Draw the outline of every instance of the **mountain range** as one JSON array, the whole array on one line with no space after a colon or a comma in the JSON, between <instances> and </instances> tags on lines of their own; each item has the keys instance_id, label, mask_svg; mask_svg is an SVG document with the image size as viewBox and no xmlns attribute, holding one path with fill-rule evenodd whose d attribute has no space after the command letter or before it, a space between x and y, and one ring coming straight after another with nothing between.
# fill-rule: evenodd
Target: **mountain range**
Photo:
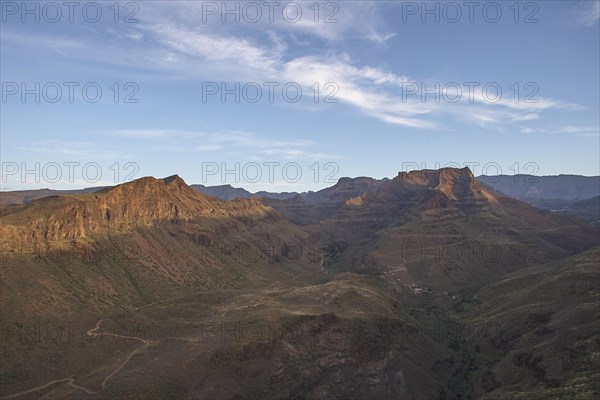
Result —
<instances>
[{"instance_id":1,"label":"mountain range","mask_svg":"<svg viewBox=\"0 0 600 400\"><path fill-rule=\"evenodd\" d=\"M600 223L600 176L561 175L555 176L535 176L534 175L482 175L475 178L481 183L489 188L511 197L541 208L564 214L574 215L591 222ZM302 201L312 204L323 203L342 199L346 200L388 181L388 178L378 179L366 177L350 178L346 177L339 179L335 185L315 192L273 192L261 191L253 193L242 188L234 187L228 184L213 186L207 186L199 184L191 184L191 188L201 193L224 200L232 200L238 198L266 198L274 200L286 200L293 199L297 203ZM105 189L105 187L91 187L86 189L76 190L55 190L45 189L10 191L0 192L0 204L4 205L15 204L24 204L33 200L54 195L63 195L87 193Z\"/></svg>"},{"instance_id":2,"label":"mountain range","mask_svg":"<svg viewBox=\"0 0 600 400\"><path fill-rule=\"evenodd\" d=\"M326 399L591 399L598 396L600 341L597 326L600 295L599 226L570 215L545 210L508 196L472 174L468 168L399 172L393 179L343 178L325 190L298 194L247 196L234 188L189 186L177 175L162 179L148 177L95 191L59 193L10 193L10 206L1 194L2 267L0 271L2 338L0 398L115 399ZM594 195L593 190L579 189L576 194Z\"/></svg>"}]
</instances>

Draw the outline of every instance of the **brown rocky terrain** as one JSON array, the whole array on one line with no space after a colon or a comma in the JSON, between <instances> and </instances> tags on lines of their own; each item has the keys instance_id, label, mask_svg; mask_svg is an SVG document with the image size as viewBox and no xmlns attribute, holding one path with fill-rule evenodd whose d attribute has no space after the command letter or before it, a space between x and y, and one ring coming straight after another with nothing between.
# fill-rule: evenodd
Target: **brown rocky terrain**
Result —
<instances>
[{"instance_id":1,"label":"brown rocky terrain","mask_svg":"<svg viewBox=\"0 0 600 400\"><path fill-rule=\"evenodd\" d=\"M334 213L305 227L313 234L313 240L323 244L324 250L323 264L332 270L384 274L406 289L415 286L422 287L426 281L427 287L454 292L471 285L475 286L491 282L503 274L531 263L545 262L574 254L598 244L598 230L578 220L562 217L490 191L476 181L468 169L444 169L437 171L417 171L409 173L400 173L397 177L374 190L349 200Z\"/></svg>"},{"instance_id":2,"label":"brown rocky terrain","mask_svg":"<svg viewBox=\"0 0 600 400\"><path fill-rule=\"evenodd\" d=\"M343 179L330 189L308 198L219 200L197 192L176 176L163 179L145 178L96 192L45 197L23 205L1 206L2 261L0 287L2 334L0 398L119 399L384 398L407 399L593 398L597 347L591 303L597 302L597 284L598 230L585 222L538 209L494 191L479 183L467 168L403 172L391 180ZM456 327L494 326L466 337Z\"/></svg>"}]
</instances>

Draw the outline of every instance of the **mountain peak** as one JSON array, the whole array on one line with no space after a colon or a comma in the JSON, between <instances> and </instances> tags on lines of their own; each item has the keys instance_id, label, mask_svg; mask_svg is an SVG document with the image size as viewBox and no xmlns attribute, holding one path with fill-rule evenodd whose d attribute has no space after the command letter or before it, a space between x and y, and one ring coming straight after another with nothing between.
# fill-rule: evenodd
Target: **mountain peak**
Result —
<instances>
[{"instance_id":1,"label":"mountain peak","mask_svg":"<svg viewBox=\"0 0 600 400\"><path fill-rule=\"evenodd\" d=\"M190 195L195 195L198 193L190 188L180 176L175 174L165 178L159 179L150 176L144 177L111 187L107 188L97 193L105 192L110 196L117 196L124 193L130 196L137 197L146 197L149 195L161 194L166 197L169 192L183 193L185 192Z\"/></svg>"},{"instance_id":2,"label":"mountain peak","mask_svg":"<svg viewBox=\"0 0 600 400\"><path fill-rule=\"evenodd\" d=\"M135 226L148 226L163 222L173 222L177 223L196 220L204 217L217 215L221 217L238 216L261 218L273 212L257 201L249 201L226 203L198 192L188 186L182 178L176 174L162 179L158 179L150 176L141 178L95 192L73 196L55 196L46 198L27 206L24 210L31 222L22 234L46 239L91 237L90 235L114 229L120 230Z\"/></svg>"},{"instance_id":3,"label":"mountain peak","mask_svg":"<svg viewBox=\"0 0 600 400\"><path fill-rule=\"evenodd\" d=\"M348 177L342 177L338 179L337 185L346 184L362 184L369 183L377 181L375 178L363 176L359 176L354 178Z\"/></svg>"},{"instance_id":4,"label":"mountain peak","mask_svg":"<svg viewBox=\"0 0 600 400\"><path fill-rule=\"evenodd\" d=\"M449 167L436 170L427 169L419 170L415 170L408 172L399 172L396 178L398 181L409 184L423 185L434 188L437 187L451 185L461 182L471 184L476 183L476 179L468 167L462 168L451 168Z\"/></svg>"},{"instance_id":5,"label":"mountain peak","mask_svg":"<svg viewBox=\"0 0 600 400\"><path fill-rule=\"evenodd\" d=\"M169 184L175 183L179 185L183 185L187 186L187 184L185 182L179 175L175 174L168 177L162 179L164 183Z\"/></svg>"},{"instance_id":6,"label":"mountain peak","mask_svg":"<svg viewBox=\"0 0 600 400\"><path fill-rule=\"evenodd\" d=\"M402 181L407 182L415 182L430 183L436 182L439 184L443 182L460 180L473 182L476 179L468 167L460 168L445 167L435 170L430 169L414 170L409 172L399 171L397 178Z\"/></svg>"},{"instance_id":7,"label":"mountain peak","mask_svg":"<svg viewBox=\"0 0 600 400\"><path fill-rule=\"evenodd\" d=\"M416 170L408 172L400 172L394 180L406 189L411 190L423 187L432 192L426 198L439 199L444 198L449 201L478 200L493 200L493 195L486 192L476 179L468 167L462 168L448 168L450 167L436 170ZM441 204L441 201L435 201Z\"/></svg>"},{"instance_id":8,"label":"mountain peak","mask_svg":"<svg viewBox=\"0 0 600 400\"><path fill-rule=\"evenodd\" d=\"M340 179L339 177L337 184L342 184L350 182L354 179L350 177L341 177Z\"/></svg>"}]
</instances>

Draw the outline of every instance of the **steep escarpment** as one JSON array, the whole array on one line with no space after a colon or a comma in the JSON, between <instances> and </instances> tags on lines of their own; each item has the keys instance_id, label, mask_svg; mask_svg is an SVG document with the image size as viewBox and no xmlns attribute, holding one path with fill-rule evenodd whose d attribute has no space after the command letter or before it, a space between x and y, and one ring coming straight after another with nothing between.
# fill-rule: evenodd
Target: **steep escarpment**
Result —
<instances>
[{"instance_id":1,"label":"steep escarpment","mask_svg":"<svg viewBox=\"0 0 600 400\"><path fill-rule=\"evenodd\" d=\"M147 177L92 193L69 196L53 196L34 201L27 205L15 208L4 213L2 231L9 237L27 238L33 240L82 239L109 231L124 231L132 227L147 226L167 221L178 223L193 221L199 218L228 218L237 217L260 218L266 217L279 218L274 212L255 199L226 202L203 195L192 189L177 175L163 179Z\"/></svg>"},{"instance_id":2,"label":"steep escarpment","mask_svg":"<svg viewBox=\"0 0 600 400\"><path fill-rule=\"evenodd\" d=\"M309 253L291 254L292 249L303 249L306 234L256 199L243 199L227 202L200 194L189 188L181 178L174 176L166 179L144 178L94 193L71 196L53 196L3 210L1 231L2 239L2 304L18 304L17 293L28 298L29 302L13 309L26 309L28 315L42 315L59 310L66 312L83 305L90 310L136 304L144 300L153 300L184 290L252 286L266 282L273 282L286 276L310 273L317 266L309 260Z\"/></svg>"},{"instance_id":3,"label":"steep escarpment","mask_svg":"<svg viewBox=\"0 0 600 400\"><path fill-rule=\"evenodd\" d=\"M377 190L368 192L364 198L368 202L371 198L375 204L380 200L395 201L407 201L418 202L423 208L431 208L457 206L481 205L495 201L495 197L481 186L468 168L459 169L451 168L445 168L438 170L420 170L408 172L401 172L391 181L383 185Z\"/></svg>"},{"instance_id":4,"label":"steep escarpment","mask_svg":"<svg viewBox=\"0 0 600 400\"><path fill-rule=\"evenodd\" d=\"M398 176L374 189L348 200L333 213L307 226L318 242L323 243L323 265L338 271L351 271L388 276L400 291L426 287L432 290L456 291L469 285L475 286L491 282L503 274L534 263L546 262L568 256L593 246L597 240L597 232L593 227L576 220L562 217L488 190L475 179L469 169L444 168L440 170L401 172Z\"/></svg>"}]
</instances>

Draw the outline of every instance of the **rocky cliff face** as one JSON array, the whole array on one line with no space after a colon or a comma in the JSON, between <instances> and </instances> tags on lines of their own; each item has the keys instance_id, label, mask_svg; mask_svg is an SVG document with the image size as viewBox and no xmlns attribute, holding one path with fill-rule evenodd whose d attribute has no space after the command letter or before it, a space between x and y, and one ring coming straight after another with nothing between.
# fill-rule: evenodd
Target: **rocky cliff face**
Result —
<instances>
[{"instance_id":1,"label":"rocky cliff face","mask_svg":"<svg viewBox=\"0 0 600 400\"><path fill-rule=\"evenodd\" d=\"M302 198L298 196L292 199L282 200L264 199L263 202L273 207L292 221L301 225L305 225L332 217L338 213L346 218L348 212L363 214L363 217L373 220L389 220L391 216L410 205L422 209L483 206L498 200L477 181L469 169L444 168L439 170L424 170L408 172L401 172L393 179L378 180L370 178L341 178L336 185Z\"/></svg>"},{"instance_id":2,"label":"rocky cliff face","mask_svg":"<svg viewBox=\"0 0 600 400\"><path fill-rule=\"evenodd\" d=\"M360 196L346 201L349 206L378 207L389 210L389 204L394 204L402 206L410 203L424 209L456 207L483 206L489 203L497 201L493 194L485 190L483 186L479 184L469 169L444 168L439 170L425 170L406 172L401 172L392 180L383 184L379 187Z\"/></svg>"},{"instance_id":3,"label":"rocky cliff face","mask_svg":"<svg viewBox=\"0 0 600 400\"><path fill-rule=\"evenodd\" d=\"M400 172L394 180L395 183L406 186L420 187L441 192L453 200L457 200L466 197L472 197L484 199L489 197L468 168L459 169L451 168L445 168L438 170L426 170L406 172Z\"/></svg>"},{"instance_id":4,"label":"rocky cliff face","mask_svg":"<svg viewBox=\"0 0 600 400\"><path fill-rule=\"evenodd\" d=\"M8 213L3 216L2 233L8 237L21 236L33 240L80 239L110 230L124 230L134 226L147 226L166 221L175 223L189 221L202 217L214 218L231 217L263 217L270 214L276 219L275 213L255 199L226 202L203 195L190 188L178 175L162 179L147 177L92 193L73 196L52 196L35 201L25 208L15 209L21 212Z\"/></svg>"}]
</instances>

